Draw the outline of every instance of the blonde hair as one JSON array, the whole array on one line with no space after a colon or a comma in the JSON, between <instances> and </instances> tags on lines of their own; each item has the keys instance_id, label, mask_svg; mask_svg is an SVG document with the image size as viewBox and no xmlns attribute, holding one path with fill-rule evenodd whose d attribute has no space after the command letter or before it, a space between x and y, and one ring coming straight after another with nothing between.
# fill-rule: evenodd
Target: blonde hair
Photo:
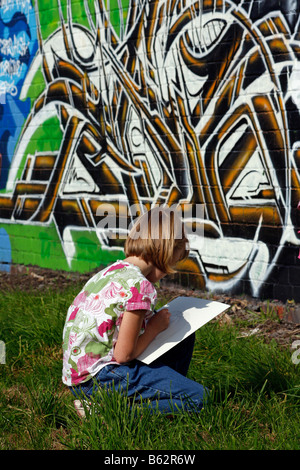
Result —
<instances>
[{"instance_id":1,"label":"blonde hair","mask_svg":"<svg viewBox=\"0 0 300 470\"><path fill-rule=\"evenodd\" d=\"M124 248L126 256L136 256L142 258L146 263L150 262L163 272L169 274L177 271L173 268L177 262L187 258L189 253L188 242L185 232L183 223L177 211L166 206L157 206L141 215L132 227L126 240Z\"/></svg>"}]
</instances>

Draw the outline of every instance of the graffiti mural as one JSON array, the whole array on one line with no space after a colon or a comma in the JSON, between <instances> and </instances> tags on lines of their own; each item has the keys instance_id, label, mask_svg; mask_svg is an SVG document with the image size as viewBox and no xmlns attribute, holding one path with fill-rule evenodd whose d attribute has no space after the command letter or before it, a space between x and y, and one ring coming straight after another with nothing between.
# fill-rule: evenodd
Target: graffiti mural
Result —
<instances>
[{"instance_id":1,"label":"graffiti mural","mask_svg":"<svg viewBox=\"0 0 300 470\"><path fill-rule=\"evenodd\" d=\"M10 34L1 40L2 70L10 77L0 82L6 88L6 102L22 63L26 64L26 75L21 84L21 100L13 101L24 106L30 97L31 105L17 137L12 155L8 148L2 149L0 208L0 225L7 231L13 226L44 231L54 226L68 269L75 269L79 238L83 233L88 246L88 236L96 236L104 263L112 256L119 256L126 230L141 208L159 204L177 205L189 209L190 257L181 267L182 272L197 274L197 285L213 290L248 291L254 296L262 295L267 285L274 285L274 273L280 265L284 272L293 263L296 270L299 243L297 206L300 199L300 97L298 84L300 76L300 29L298 4L292 1L286 11L278 6L280 2L251 2L224 0L132 0L113 9L101 0L95 2L83 1L80 14L71 1L58 0L53 6L58 16L54 27L45 26L42 13L46 3L35 1L36 41L30 33L30 22L24 12L23 27L18 27L19 37L13 31L12 18L1 19ZM116 226L105 226L108 207L113 207L117 218ZM294 255L289 255L288 267L282 259L292 247ZM16 10L19 3L11 0ZM200 236L197 226L203 227Z\"/></svg>"}]
</instances>

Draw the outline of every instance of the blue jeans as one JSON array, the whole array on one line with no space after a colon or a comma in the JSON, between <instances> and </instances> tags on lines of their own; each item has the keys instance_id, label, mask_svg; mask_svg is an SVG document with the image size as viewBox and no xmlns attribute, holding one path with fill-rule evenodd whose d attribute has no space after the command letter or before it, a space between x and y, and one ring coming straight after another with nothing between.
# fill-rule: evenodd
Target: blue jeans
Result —
<instances>
[{"instance_id":1,"label":"blue jeans","mask_svg":"<svg viewBox=\"0 0 300 470\"><path fill-rule=\"evenodd\" d=\"M126 393L127 397L136 401L144 400L148 402L148 406L152 409L157 409L162 412L167 413L173 413L178 410L196 411L200 411L209 393L202 385L186 377L193 351L195 335L190 336L148 366L137 359L125 364L111 364L104 367L93 378L79 386L71 388L75 395L82 393L88 398L99 388L106 388L110 390L113 384L115 390L120 390Z\"/></svg>"}]
</instances>

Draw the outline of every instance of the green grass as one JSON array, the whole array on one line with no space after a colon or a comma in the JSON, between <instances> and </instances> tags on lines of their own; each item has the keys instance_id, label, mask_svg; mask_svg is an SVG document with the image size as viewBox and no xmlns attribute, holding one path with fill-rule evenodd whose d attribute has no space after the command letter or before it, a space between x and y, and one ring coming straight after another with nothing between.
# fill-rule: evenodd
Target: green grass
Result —
<instances>
[{"instance_id":1,"label":"green grass","mask_svg":"<svg viewBox=\"0 0 300 470\"><path fill-rule=\"evenodd\" d=\"M0 294L0 339L6 343L6 363L0 366L0 450L18 449L137 450L268 450L275 449L300 450L300 404L299 365L292 364L290 348L281 348L273 341L267 344L257 336L241 337L238 323L227 325L211 322L197 332L195 351L188 377L200 382L212 390L211 401L199 415L181 413L170 419L158 413L151 416L147 410L136 407L129 409L126 400L116 392L108 396L101 391L95 399L102 407L94 407L86 420L80 420L74 411L72 395L61 382L61 355L62 331L67 308L80 287L76 285L63 291L38 291L26 293L21 291Z\"/></svg>"}]
</instances>

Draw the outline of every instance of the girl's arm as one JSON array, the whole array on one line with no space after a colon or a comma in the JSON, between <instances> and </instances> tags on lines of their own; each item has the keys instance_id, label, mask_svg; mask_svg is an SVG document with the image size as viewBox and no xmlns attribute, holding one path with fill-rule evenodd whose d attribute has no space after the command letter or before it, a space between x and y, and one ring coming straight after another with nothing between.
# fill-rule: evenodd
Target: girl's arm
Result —
<instances>
[{"instance_id":1,"label":"girl's arm","mask_svg":"<svg viewBox=\"0 0 300 470\"><path fill-rule=\"evenodd\" d=\"M157 335L159 333L168 327L170 315L168 309L162 309L149 320L143 334L139 335L143 322L146 311L142 310L130 311L126 311L123 316L119 331L118 338L114 348L114 357L118 363L123 363L128 362L134 359L140 355Z\"/></svg>"}]
</instances>

